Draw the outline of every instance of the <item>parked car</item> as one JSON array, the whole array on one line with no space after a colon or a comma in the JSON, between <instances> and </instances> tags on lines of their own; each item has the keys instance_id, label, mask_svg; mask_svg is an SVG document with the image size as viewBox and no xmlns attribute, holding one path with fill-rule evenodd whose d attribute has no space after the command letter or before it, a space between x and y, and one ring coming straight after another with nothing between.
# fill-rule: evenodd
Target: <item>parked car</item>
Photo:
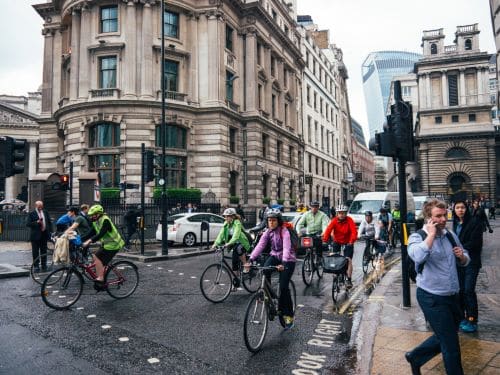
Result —
<instances>
[{"instance_id":1,"label":"parked car","mask_svg":"<svg viewBox=\"0 0 500 375\"><path fill-rule=\"evenodd\" d=\"M295 228L302 215L302 213L300 212L284 212L282 215L284 221L287 222L291 222Z\"/></svg>"},{"instance_id":2,"label":"parked car","mask_svg":"<svg viewBox=\"0 0 500 375\"><path fill-rule=\"evenodd\" d=\"M416 218L419 218L420 217L422 213L421 213L423 206L423 205L426 201L430 199L430 197L426 196L414 196L415 208L415 214Z\"/></svg>"},{"instance_id":3,"label":"parked car","mask_svg":"<svg viewBox=\"0 0 500 375\"><path fill-rule=\"evenodd\" d=\"M0 202L0 211L14 211L19 212L25 210L26 206L26 203L20 200L16 199L5 199L1 201Z\"/></svg>"},{"instance_id":4,"label":"parked car","mask_svg":"<svg viewBox=\"0 0 500 375\"><path fill-rule=\"evenodd\" d=\"M209 223L209 240L213 242L224 225L224 219L222 216L211 213L197 212L195 213L182 213L169 216L167 220L167 227L168 241L172 243L181 243L189 247L193 246L200 241L201 228L201 224L204 220ZM160 241L162 240L162 224L159 222L156 232L156 239ZM203 234L205 242L206 233Z\"/></svg>"}]
</instances>

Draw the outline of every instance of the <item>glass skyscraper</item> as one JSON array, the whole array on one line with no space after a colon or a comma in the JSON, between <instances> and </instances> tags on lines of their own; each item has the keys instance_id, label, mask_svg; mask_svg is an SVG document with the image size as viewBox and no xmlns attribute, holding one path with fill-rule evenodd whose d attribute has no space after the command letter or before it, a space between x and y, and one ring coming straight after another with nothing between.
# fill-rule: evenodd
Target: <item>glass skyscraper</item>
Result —
<instances>
[{"instance_id":1,"label":"glass skyscraper","mask_svg":"<svg viewBox=\"0 0 500 375\"><path fill-rule=\"evenodd\" d=\"M386 119L385 113L390 92L391 82L395 76L405 74L413 71L414 64L423 56L417 53L398 51L378 51L369 54L362 65L362 72L364 93L366 105L368 121L370 132L370 137L373 137L375 132L382 132L382 126Z\"/></svg>"}]
</instances>

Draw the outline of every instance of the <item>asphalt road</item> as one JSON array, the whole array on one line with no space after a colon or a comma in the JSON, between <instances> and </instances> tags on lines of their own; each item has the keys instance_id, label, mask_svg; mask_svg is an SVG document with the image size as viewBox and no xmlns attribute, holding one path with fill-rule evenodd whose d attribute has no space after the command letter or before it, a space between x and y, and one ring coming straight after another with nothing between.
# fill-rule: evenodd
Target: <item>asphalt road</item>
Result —
<instances>
[{"instance_id":1,"label":"asphalt road","mask_svg":"<svg viewBox=\"0 0 500 375\"><path fill-rule=\"evenodd\" d=\"M301 263L297 263L294 279L297 289L297 304L296 325L292 330L284 331L277 321L271 322L263 350L254 356L244 346L242 325L249 294L243 290L230 295L222 304L213 304L204 299L199 288L200 277L205 267L214 261L213 254L195 257L145 264L139 262L140 284L135 294L124 300L114 300L105 293L96 293L88 282L84 288L84 294L73 308L67 311L54 311L44 305L40 297L40 288L28 278L0 279L0 336L0 374L71 374L88 373L135 374L139 373L188 374L304 374L325 373L346 374L353 373L355 354L348 348L352 324L352 311L342 315L334 314L330 295L331 275L325 274L322 282L314 281L311 287L305 288L300 275ZM354 285L360 284L362 279L359 259L355 258ZM360 257L363 244L356 243L355 254Z\"/></svg>"}]
</instances>

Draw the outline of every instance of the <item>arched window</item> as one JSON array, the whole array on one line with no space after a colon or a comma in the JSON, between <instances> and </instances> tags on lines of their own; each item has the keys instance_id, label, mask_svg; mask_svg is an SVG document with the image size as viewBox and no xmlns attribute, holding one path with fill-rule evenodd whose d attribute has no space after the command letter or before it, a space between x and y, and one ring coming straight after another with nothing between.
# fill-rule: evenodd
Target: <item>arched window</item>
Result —
<instances>
[{"instance_id":1,"label":"arched window","mask_svg":"<svg viewBox=\"0 0 500 375\"><path fill-rule=\"evenodd\" d=\"M465 50L472 50L472 40L470 39L466 39L465 42Z\"/></svg>"},{"instance_id":2,"label":"arched window","mask_svg":"<svg viewBox=\"0 0 500 375\"><path fill-rule=\"evenodd\" d=\"M451 189L452 192L455 193L460 191L464 189L466 183L467 183L466 179L461 175L457 174L450 177L449 181L449 185Z\"/></svg>"},{"instance_id":3,"label":"arched window","mask_svg":"<svg viewBox=\"0 0 500 375\"><path fill-rule=\"evenodd\" d=\"M165 136L166 140L166 148L187 149L187 129L174 125L166 124L166 132ZM155 131L156 129L156 136L155 143L156 147L162 147L161 136L161 125L157 125Z\"/></svg>"},{"instance_id":4,"label":"arched window","mask_svg":"<svg viewBox=\"0 0 500 375\"><path fill-rule=\"evenodd\" d=\"M466 149L462 147L454 147L449 149L446 153L445 157L447 158L456 159L469 159L470 155Z\"/></svg>"},{"instance_id":5,"label":"arched window","mask_svg":"<svg viewBox=\"0 0 500 375\"><path fill-rule=\"evenodd\" d=\"M437 54L437 45L434 43L432 43L431 46L431 54L433 55Z\"/></svg>"}]
</instances>

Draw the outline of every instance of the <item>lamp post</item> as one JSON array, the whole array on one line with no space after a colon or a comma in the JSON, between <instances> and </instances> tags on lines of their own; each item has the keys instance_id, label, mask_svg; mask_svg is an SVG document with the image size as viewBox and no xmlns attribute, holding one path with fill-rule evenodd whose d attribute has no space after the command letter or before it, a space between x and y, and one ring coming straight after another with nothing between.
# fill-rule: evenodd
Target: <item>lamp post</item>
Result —
<instances>
[{"instance_id":1,"label":"lamp post","mask_svg":"<svg viewBox=\"0 0 500 375\"><path fill-rule=\"evenodd\" d=\"M164 43L165 35L165 0L161 0L161 76L161 100L162 104L161 111L161 132L162 154L162 166L161 181L162 191L161 195L162 223L162 255L168 255L168 235L167 212L166 189L167 182L166 179L166 134L165 113L166 109L165 94L165 47Z\"/></svg>"}]
</instances>

